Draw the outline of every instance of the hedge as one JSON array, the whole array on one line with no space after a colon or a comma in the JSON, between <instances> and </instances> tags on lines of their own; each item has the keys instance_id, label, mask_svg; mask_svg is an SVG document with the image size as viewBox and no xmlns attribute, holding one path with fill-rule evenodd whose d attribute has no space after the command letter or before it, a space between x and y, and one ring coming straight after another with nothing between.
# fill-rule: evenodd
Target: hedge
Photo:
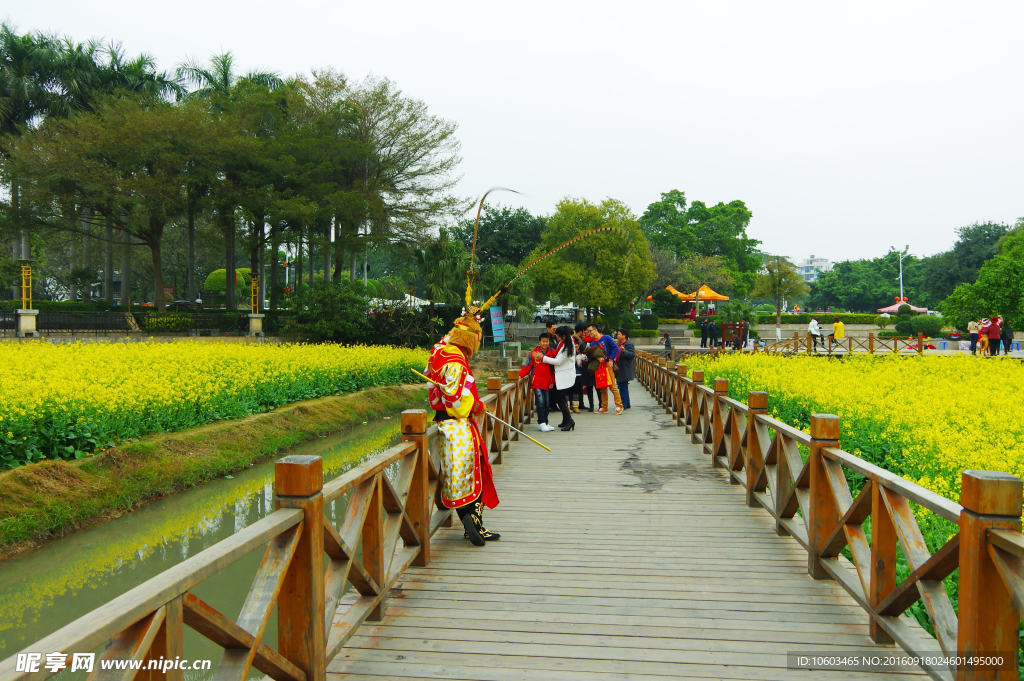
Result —
<instances>
[{"instance_id":1,"label":"hedge","mask_svg":"<svg viewBox=\"0 0 1024 681\"><path fill-rule=\"evenodd\" d=\"M812 318L817 318L819 322L825 324L832 323L833 319L837 318L845 324L874 324L877 314L835 313L820 312L820 313L785 314L781 315L781 324L808 324ZM775 314L758 315L757 319L758 323L767 324L775 324Z\"/></svg>"},{"instance_id":2,"label":"hedge","mask_svg":"<svg viewBox=\"0 0 1024 681\"><path fill-rule=\"evenodd\" d=\"M631 338L639 337L652 338L657 337L659 334L658 330L654 329L634 329L629 332Z\"/></svg>"}]
</instances>

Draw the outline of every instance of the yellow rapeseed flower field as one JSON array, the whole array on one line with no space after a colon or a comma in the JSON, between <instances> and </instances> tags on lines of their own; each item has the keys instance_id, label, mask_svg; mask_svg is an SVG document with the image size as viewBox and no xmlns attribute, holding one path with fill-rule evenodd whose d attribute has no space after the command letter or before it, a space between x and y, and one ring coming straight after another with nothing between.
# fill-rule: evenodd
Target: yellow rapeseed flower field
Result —
<instances>
[{"instance_id":1,"label":"yellow rapeseed flower field","mask_svg":"<svg viewBox=\"0 0 1024 681\"><path fill-rule=\"evenodd\" d=\"M178 430L222 419L236 418L300 400L413 380L409 368L422 369L429 354L423 350L377 346L206 343L184 341L168 343L2 343L0 352L0 467L13 467L45 458L79 458L102 446L156 432Z\"/></svg>"},{"instance_id":2,"label":"yellow rapeseed flower field","mask_svg":"<svg viewBox=\"0 0 1024 681\"><path fill-rule=\"evenodd\" d=\"M769 407L779 419L805 428L812 413L831 413L841 417L841 447L951 499L959 501L961 472L966 469L994 470L1024 477L1024 365L1017 361L986 359L964 355L911 357L885 356L855 356L836 361L804 356L785 358L762 355L730 355L721 358L689 361L689 367L705 370L705 383L716 377L729 379L730 396L746 401L747 391L762 390L769 392Z\"/></svg>"}]
</instances>

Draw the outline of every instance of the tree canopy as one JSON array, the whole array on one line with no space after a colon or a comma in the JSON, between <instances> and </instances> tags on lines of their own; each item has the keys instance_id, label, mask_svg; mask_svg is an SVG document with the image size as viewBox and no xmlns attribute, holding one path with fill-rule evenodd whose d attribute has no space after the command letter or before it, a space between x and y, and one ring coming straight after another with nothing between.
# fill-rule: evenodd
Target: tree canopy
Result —
<instances>
[{"instance_id":1,"label":"tree canopy","mask_svg":"<svg viewBox=\"0 0 1024 681\"><path fill-rule=\"evenodd\" d=\"M636 217L622 202L609 198L596 205L584 199L565 198L557 204L555 213L548 218L538 246L528 257L533 259L585 232L601 227L617 227L618 231L597 234L559 251L530 270L536 289L537 299L547 298L588 308L628 308L632 299L644 292L655 275L647 240Z\"/></svg>"},{"instance_id":2,"label":"tree canopy","mask_svg":"<svg viewBox=\"0 0 1024 681\"><path fill-rule=\"evenodd\" d=\"M734 288L730 293L743 294L749 290L761 265L761 257L756 247L762 242L747 236L746 231L753 214L740 199L708 207L704 202L694 201L688 207L685 192L672 190L661 194L661 200L650 204L640 220L641 227L651 243L658 248L672 252L682 261L695 256L719 258L732 275Z\"/></svg>"},{"instance_id":3,"label":"tree canopy","mask_svg":"<svg viewBox=\"0 0 1024 681\"><path fill-rule=\"evenodd\" d=\"M505 206L485 204L481 213L477 233L476 262L482 266L491 265L520 265L540 242L545 223L544 219L533 215L523 207L513 208ZM475 216L460 221L451 234L463 242L467 248L472 248Z\"/></svg>"}]
</instances>

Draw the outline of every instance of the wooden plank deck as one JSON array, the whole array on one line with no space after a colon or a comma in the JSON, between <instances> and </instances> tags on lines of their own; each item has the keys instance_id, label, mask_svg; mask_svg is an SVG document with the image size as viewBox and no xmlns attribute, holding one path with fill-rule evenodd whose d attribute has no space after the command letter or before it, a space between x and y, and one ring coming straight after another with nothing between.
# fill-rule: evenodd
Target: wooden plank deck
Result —
<instances>
[{"instance_id":1,"label":"wooden plank deck","mask_svg":"<svg viewBox=\"0 0 1024 681\"><path fill-rule=\"evenodd\" d=\"M924 675L786 670L786 651L853 652L876 648L867 635L867 616L835 582L811 580L806 573L806 554L794 540L776 536L770 515L744 506L742 488L732 486L643 389L632 383L633 408L622 415L576 414L576 431L534 435L553 448L550 454L526 442L515 445L495 471L501 506L485 513L485 524L503 538L478 549L463 539L461 527L438 531L429 567L408 569L389 599L385 620L365 623L328 668L328 680L355 679L594 680L654 679L835 679L928 678Z\"/></svg>"}]
</instances>

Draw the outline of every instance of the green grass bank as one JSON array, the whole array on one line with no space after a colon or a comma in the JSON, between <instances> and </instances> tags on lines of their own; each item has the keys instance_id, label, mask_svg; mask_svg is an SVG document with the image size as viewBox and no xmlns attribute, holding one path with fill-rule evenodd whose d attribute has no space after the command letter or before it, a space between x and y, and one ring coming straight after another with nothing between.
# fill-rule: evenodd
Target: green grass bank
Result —
<instances>
[{"instance_id":1,"label":"green grass bank","mask_svg":"<svg viewBox=\"0 0 1024 681\"><path fill-rule=\"evenodd\" d=\"M370 418L426 405L426 390L421 386L385 386L350 394L306 400L241 419L224 421L188 430L148 436L137 441L103 451L86 459L75 461L48 460L0 473L0 558L5 558L91 523L125 514L141 503L238 471L264 460L285 449L326 434L341 432Z\"/></svg>"}]
</instances>

